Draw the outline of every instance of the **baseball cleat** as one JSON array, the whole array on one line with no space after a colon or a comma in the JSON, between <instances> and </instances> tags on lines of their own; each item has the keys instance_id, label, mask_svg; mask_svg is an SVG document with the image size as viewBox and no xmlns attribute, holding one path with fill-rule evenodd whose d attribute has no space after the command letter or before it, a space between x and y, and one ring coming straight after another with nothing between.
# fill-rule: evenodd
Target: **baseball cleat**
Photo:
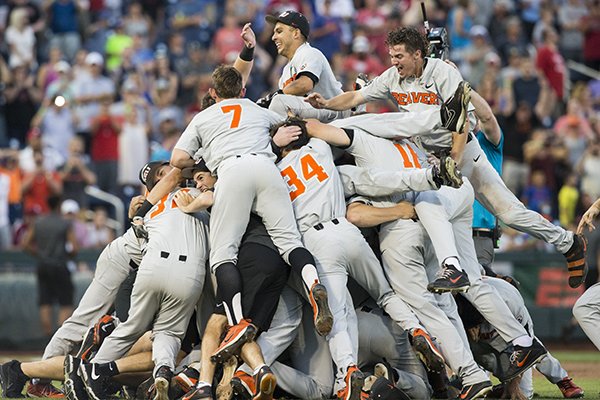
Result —
<instances>
[{"instance_id":1,"label":"baseball cleat","mask_svg":"<svg viewBox=\"0 0 600 400\"><path fill-rule=\"evenodd\" d=\"M169 400L169 390L170 382L173 376L173 374L170 368L163 365L157 370L154 381L154 390L152 400Z\"/></svg>"},{"instance_id":2,"label":"baseball cleat","mask_svg":"<svg viewBox=\"0 0 600 400\"><path fill-rule=\"evenodd\" d=\"M223 372L222 377L216 388L216 393L217 399L231 399L233 395L233 389L231 383L237 368L238 364L237 357L231 356L222 364Z\"/></svg>"},{"instance_id":3,"label":"baseball cleat","mask_svg":"<svg viewBox=\"0 0 600 400\"><path fill-rule=\"evenodd\" d=\"M585 280L588 270L588 265L586 259L587 245L587 241L583 235L574 234L573 239L573 244L569 250L564 255L567 261L569 276L569 286L573 288L579 287Z\"/></svg>"},{"instance_id":4,"label":"baseball cleat","mask_svg":"<svg viewBox=\"0 0 600 400\"><path fill-rule=\"evenodd\" d=\"M333 325L333 317L328 304L328 300L327 291L325 287L317 281L315 281L310 290L309 296L311 305L313 309L313 319L317 333L321 336L325 336L330 333Z\"/></svg>"},{"instance_id":5,"label":"baseball cleat","mask_svg":"<svg viewBox=\"0 0 600 400\"><path fill-rule=\"evenodd\" d=\"M428 370L437 372L442 371L445 367L445 360L441 353L437 348L431 336L424 330L417 328L418 329L413 329L409 336L413 348L421 360Z\"/></svg>"},{"instance_id":6,"label":"baseball cleat","mask_svg":"<svg viewBox=\"0 0 600 400\"><path fill-rule=\"evenodd\" d=\"M583 389L575 384L571 378L567 376L560 381L556 383L562 394L564 398L570 399L575 398L580 398L584 397L584 393Z\"/></svg>"},{"instance_id":7,"label":"baseball cleat","mask_svg":"<svg viewBox=\"0 0 600 400\"><path fill-rule=\"evenodd\" d=\"M535 338L533 338L533 342L531 346L527 347L523 347L518 345L514 345L512 353L509 357L510 363L504 372L502 381L507 381L512 379L521 374L545 357L547 353L547 351L541 343Z\"/></svg>"},{"instance_id":8,"label":"baseball cleat","mask_svg":"<svg viewBox=\"0 0 600 400\"><path fill-rule=\"evenodd\" d=\"M458 188L462 185L463 181L462 174L458 169L455 161L449 156L444 156L440 159L440 163L439 167L435 165L432 168L433 181L440 187L441 185L448 186L454 188Z\"/></svg>"},{"instance_id":9,"label":"baseball cleat","mask_svg":"<svg viewBox=\"0 0 600 400\"><path fill-rule=\"evenodd\" d=\"M2 387L2 397L11 398L20 398L25 397L22 393L23 390L28 378L22 371L20 367L20 362L16 360L12 360L0 366L0 383Z\"/></svg>"},{"instance_id":10,"label":"baseball cleat","mask_svg":"<svg viewBox=\"0 0 600 400\"><path fill-rule=\"evenodd\" d=\"M362 393L362 388L366 377L364 373L357 368L359 367L352 365L348 367L346 375L344 380L347 385L342 389L337 392L337 399L342 400L360 400Z\"/></svg>"},{"instance_id":11,"label":"baseball cleat","mask_svg":"<svg viewBox=\"0 0 600 400\"><path fill-rule=\"evenodd\" d=\"M468 82L462 81L458 86L453 96L442 104L440 111L442 124L444 128L448 129L449 131L462 133L467 117L467 108L470 101L471 93L471 88Z\"/></svg>"},{"instance_id":12,"label":"baseball cleat","mask_svg":"<svg viewBox=\"0 0 600 400\"><path fill-rule=\"evenodd\" d=\"M79 374L83 381L90 400L104 400L110 396L107 385L108 378L99 374L96 370L96 366L97 364L81 362L79 368Z\"/></svg>"},{"instance_id":13,"label":"baseball cleat","mask_svg":"<svg viewBox=\"0 0 600 400\"><path fill-rule=\"evenodd\" d=\"M371 83L366 73L359 73L356 78L354 83L353 84L353 90L359 90L364 87Z\"/></svg>"},{"instance_id":14,"label":"baseball cleat","mask_svg":"<svg viewBox=\"0 0 600 400\"><path fill-rule=\"evenodd\" d=\"M256 392L253 400L273 400L273 394L275 390L277 381L276 377L268 366L265 365L259 369L255 376L255 380Z\"/></svg>"},{"instance_id":15,"label":"baseball cleat","mask_svg":"<svg viewBox=\"0 0 600 400\"><path fill-rule=\"evenodd\" d=\"M212 389L210 385L202 385L204 386L194 388L184 395L178 400L206 400L204 399L212 400L213 398L212 393Z\"/></svg>"},{"instance_id":16,"label":"baseball cleat","mask_svg":"<svg viewBox=\"0 0 600 400\"><path fill-rule=\"evenodd\" d=\"M429 283L427 287L428 291L435 293L454 292L463 292L468 290L470 283L467 275L464 271L460 271L451 265L442 264L442 269L437 279L433 282Z\"/></svg>"},{"instance_id":17,"label":"baseball cleat","mask_svg":"<svg viewBox=\"0 0 600 400\"><path fill-rule=\"evenodd\" d=\"M233 393L236 399L251 400L253 397L256 390L255 381L253 377L246 373L242 371L236 371L231 381L231 385L233 390Z\"/></svg>"},{"instance_id":18,"label":"baseball cleat","mask_svg":"<svg viewBox=\"0 0 600 400\"><path fill-rule=\"evenodd\" d=\"M199 377L199 372L192 367L186 366L181 372L174 377L174 383L185 393L189 392L193 388L195 387L198 381Z\"/></svg>"},{"instance_id":19,"label":"baseball cleat","mask_svg":"<svg viewBox=\"0 0 600 400\"><path fill-rule=\"evenodd\" d=\"M64 382L63 389L67 398L70 400L88 400L88 395L83 381L78 373L79 366L82 360L71 355L66 355L64 362Z\"/></svg>"},{"instance_id":20,"label":"baseball cleat","mask_svg":"<svg viewBox=\"0 0 600 400\"><path fill-rule=\"evenodd\" d=\"M211 361L215 363L222 362L231 356L239 354L242 346L247 342L252 341L255 337L258 329L252 324L250 320L242 319L239 323L229 328L229 329L224 339L211 357Z\"/></svg>"},{"instance_id":21,"label":"baseball cleat","mask_svg":"<svg viewBox=\"0 0 600 400\"><path fill-rule=\"evenodd\" d=\"M77 356L79 358L85 362L89 362L98 350L104 339L114 331L119 322L118 319L110 315L104 315L87 331Z\"/></svg>"},{"instance_id":22,"label":"baseball cleat","mask_svg":"<svg viewBox=\"0 0 600 400\"><path fill-rule=\"evenodd\" d=\"M34 384L30 383L27 388L27 397L38 398L65 398L65 394L50 383L36 383Z\"/></svg>"},{"instance_id":23,"label":"baseball cleat","mask_svg":"<svg viewBox=\"0 0 600 400\"><path fill-rule=\"evenodd\" d=\"M470 385L464 385L457 399L464 400L468 400L472 399L481 398L486 394L492 390L492 385L491 381L488 380L481 382Z\"/></svg>"}]
</instances>

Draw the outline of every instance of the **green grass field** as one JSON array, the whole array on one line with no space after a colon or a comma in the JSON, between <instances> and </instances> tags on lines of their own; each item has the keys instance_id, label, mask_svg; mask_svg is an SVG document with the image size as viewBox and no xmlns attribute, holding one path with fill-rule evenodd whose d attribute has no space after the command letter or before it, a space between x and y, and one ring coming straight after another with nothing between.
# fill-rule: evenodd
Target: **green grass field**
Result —
<instances>
[{"instance_id":1,"label":"green grass field","mask_svg":"<svg viewBox=\"0 0 600 400\"><path fill-rule=\"evenodd\" d=\"M583 388L585 392L585 399L600 399L600 352L591 347L587 350L562 350L552 351L552 346L549 346L554 357L558 359L577 385ZM535 399L563 399L562 395L556 385L552 384L548 381L538 372L534 370L534 377ZM35 360L37 355L13 355L6 353L0 353L0 363L6 362L14 358L24 361ZM60 387L60 383L56 382L56 386Z\"/></svg>"}]
</instances>

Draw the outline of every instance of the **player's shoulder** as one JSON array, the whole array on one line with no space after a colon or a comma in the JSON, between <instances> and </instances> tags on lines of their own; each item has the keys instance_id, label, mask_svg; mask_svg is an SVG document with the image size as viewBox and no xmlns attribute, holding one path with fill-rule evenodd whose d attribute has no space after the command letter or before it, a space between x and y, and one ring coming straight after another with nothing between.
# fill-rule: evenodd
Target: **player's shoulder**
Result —
<instances>
[{"instance_id":1,"label":"player's shoulder","mask_svg":"<svg viewBox=\"0 0 600 400\"><path fill-rule=\"evenodd\" d=\"M303 61L308 60L313 61L322 59L326 60L326 58L322 52L318 49L311 46L307 41L296 50L296 54L293 57L295 61Z\"/></svg>"}]
</instances>

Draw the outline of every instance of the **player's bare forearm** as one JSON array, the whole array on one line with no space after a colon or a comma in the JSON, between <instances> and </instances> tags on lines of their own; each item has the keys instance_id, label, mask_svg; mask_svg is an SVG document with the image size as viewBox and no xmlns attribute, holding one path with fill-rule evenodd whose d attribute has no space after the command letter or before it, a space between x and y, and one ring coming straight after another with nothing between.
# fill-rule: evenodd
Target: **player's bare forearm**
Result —
<instances>
[{"instance_id":1,"label":"player's bare forearm","mask_svg":"<svg viewBox=\"0 0 600 400\"><path fill-rule=\"evenodd\" d=\"M183 191L179 191L179 192L175 194L174 199L181 211L188 213L192 213L206 210L213 205L214 200L213 191L207 191L203 192L195 198Z\"/></svg>"},{"instance_id":2,"label":"player's bare forearm","mask_svg":"<svg viewBox=\"0 0 600 400\"><path fill-rule=\"evenodd\" d=\"M310 92L314 87L314 83L309 77L305 76L300 76L299 78L293 81L289 84L283 88L283 93L290 95L303 96Z\"/></svg>"},{"instance_id":3,"label":"player's bare forearm","mask_svg":"<svg viewBox=\"0 0 600 400\"><path fill-rule=\"evenodd\" d=\"M181 170L178 168L173 168L169 173L159 180L157 184L152 188L151 192L147 194L146 200L152 204L156 204L160 199L174 190L178 185L181 180Z\"/></svg>"},{"instance_id":4,"label":"player's bare forearm","mask_svg":"<svg viewBox=\"0 0 600 400\"><path fill-rule=\"evenodd\" d=\"M193 166L195 162L193 158L185 151L177 148L175 148L172 153L170 163L174 168L182 169Z\"/></svg>"},{"instance_id":5,"label":"player's bare forearm","mask_svg":"<svg viewBox=\"0 0 600 400\"><path fill-rule=\"evenodd\" d=\"M411 203L405 202L401 202L396 205L389 207L377 207L361 203L353 203L348 206L346 214L347 219L356 226L365 228L372 227L399 219L411 219L416 217L414 207Z\"/></svg>"},{"instance_id":6,"label":"player's bare forearm","mask_svg":"<svg viewBox=\"0 0 600 400\"><path fill-rule=\"evenodd\" d=\"M471 102L475 108L475 112L480 121L484 133L486 137L492 144L497 145L500 143L501 135L500 127L495 116L491 108L485 99L479 95L476 91L472 90L471 93Z\"/></svg>"},{"instance_id":7,"label":"player's bare forearm","mask_svg":"<svg viewBox=\"0 0 600 400\"><path fill-rule=\"evenodd\" d=\"M233 65L234 68L238 71L239 71L242 76L243 82L243 86L245 86L247 82L251 72L253 65L253 60L251 61L245 61L243 60L238 56Z\"/></svg>"},{"instance_id":8,"label":"player's bare forearm","mask_svg":"<svg viewBox=\"0 0 600 400\"><path fill-rule=\"evenodd\" d=\"M600 197L590 207L584 214L577 228L577 234L582 234L586 225L590 232L595 229L595 225L593 223L594 219L600 214Z\"/></svg>"},{"instance_id":9,"label":"player's bare forearm","mask_svg":"<svg viewBox=\"0 0 600 400\"><path fill-rule=\"evenodd\" d=\"M342 111L350 109L358 106L367 102L366 100L359 91L349 91L338 95L330 99L322 101L321 106L316 108L324 108L337 111Z\"/></svg>"},{"instance_id":10,"label":"player's bare forearm","mask_svg":"<svg viewBox=\"0 0 600 400\"><path fill-rule=\"evenodd\" d=\"M343 129L330 125L322 123L314 118L307 121L306 127L309 136L321 139L331 145L339 147L346 147L350 145L351 141L347 133Z\"/></svg>"}]
</instances>

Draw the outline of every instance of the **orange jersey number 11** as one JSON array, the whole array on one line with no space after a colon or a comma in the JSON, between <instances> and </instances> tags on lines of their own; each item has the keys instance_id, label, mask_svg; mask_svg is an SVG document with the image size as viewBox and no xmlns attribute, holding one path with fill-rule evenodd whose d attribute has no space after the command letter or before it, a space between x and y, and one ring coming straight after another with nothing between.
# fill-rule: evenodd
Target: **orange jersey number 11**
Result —
<instances>
[{"instance_id":1,"label":"orange jersey number 11","mask_svg":"<svg viewBox=\"0 0 600 400\"><path fill-rule=\"evenodd\" d=\"M305 154L300 160L302 176L305 182L314 177L316 177L319 182L321 182L328 178L327 174L324 170L310 154ZM285 182L291 187L296 187L290 193L291 202L295 200L295 199L306 191L306 187L303 181L299 177L297 173L292 166L288 166L281 171L281 175L289 179Z\"/></svg>"},{"instance_id":2,"label":"orange jersey number 11","mask_svg":"<svg viewBox=\"0 0 600 400\"><path fill-rule=\"evenodd\" d=\"M241 116L242 108L240 104L234 104L230 105L226 105L221 107L222 112L224 113L228 113L233 112L233 117L230 124L230 128L235 128L239 127L240 120Z\"/></svg>"}]
</instances>

